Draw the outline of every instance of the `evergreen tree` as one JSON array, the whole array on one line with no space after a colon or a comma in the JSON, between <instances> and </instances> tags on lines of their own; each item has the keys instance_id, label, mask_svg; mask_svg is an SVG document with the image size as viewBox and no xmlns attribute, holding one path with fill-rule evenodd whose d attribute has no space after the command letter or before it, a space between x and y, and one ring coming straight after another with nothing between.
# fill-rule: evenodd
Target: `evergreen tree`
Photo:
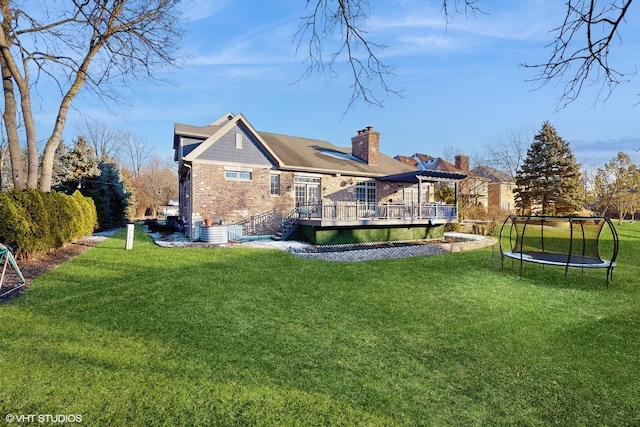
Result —
<instances>
[{"instance_id":1,"label":"evergreen tree","mask_svg":"<svg viewBox=\"0 0 640 427\"><path fill-rule=\"evenodd\" d=\"M583 208L581 188L582 184L579 166L567 142L563 140L549 122L545 122L527 152L527 156L516 175L516 205L522 213L549 215L566 215L578 212Z\"/></svg>"},{"instance_id":2,"label":"evergreen tree","mask_svg":"<svg viewBox=\"0 0 640 427\"><path fill-rule=\"evenodd\" d=\"M131 192L128 190L119 170L115 164L101 160L98 165L101 174L97 177L84 183L81 191L83 195L90 196L94 201L98 216L98 220L100 229L109 229L124 226L127 221L127 215L131 201L133 200Z\"/></svg>"},{"instance_id":3,"label":"evergreen tree","mask_svg":"<svg viewBox=\"0 0 640 427\"><path fill-rule=\"evenodd\" d=\"M98 160L93 150L84 136L80 135L74 142L71 150L63 143L57 148L54 163L54 173L52 181L56 190L65 192L70 195L80 186L82 181L94 179L100 175L100 170L98 166Z\"/></svg>"}]
</instances>

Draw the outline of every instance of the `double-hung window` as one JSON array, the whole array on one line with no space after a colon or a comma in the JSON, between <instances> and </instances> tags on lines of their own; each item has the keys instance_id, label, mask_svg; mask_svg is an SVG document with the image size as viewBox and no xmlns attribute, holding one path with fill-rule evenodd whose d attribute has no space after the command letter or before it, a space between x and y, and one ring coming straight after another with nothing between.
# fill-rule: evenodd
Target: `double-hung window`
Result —
<instances>
[{"instance_id":1,"label":"double-hung window","mask_svg":"<svg viewBox=\"0 0 640 427\"><path fill-rule=\"evenodd\" d=\"M280 175L271 173L273 174L270 174L270 195L276 196L280 195Z\"/></svg>"}]
</instances>

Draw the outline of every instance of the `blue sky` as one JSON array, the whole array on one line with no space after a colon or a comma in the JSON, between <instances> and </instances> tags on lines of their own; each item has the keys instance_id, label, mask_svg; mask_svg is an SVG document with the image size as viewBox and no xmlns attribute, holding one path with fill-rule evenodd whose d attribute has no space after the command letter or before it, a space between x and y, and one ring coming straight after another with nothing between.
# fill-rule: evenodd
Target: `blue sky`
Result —
<instances>
[{"instance_id":1,"label":"blue sky","mask_svg":"<svg viewBox=\"0 0 640 427\"><path fill-rule=\"evenodd\" d=\"M532 137L547 119L568 142L580 163L600 166L623 150L640 164L640 99L640 76L618 87L605 103L597 102L598 87L585 89L579 100L557 112L554 105L562 87L552 85L536 90L535 71L519 64L544 62L549 51L545 46L552 40L551 28L559 24L564 12L564 2L553 0L480 0L478 4L487 13L469 17L458 15L446 26L437 0L405 0L371 1L370 18L364 25L371 39L388 47L378 53L385 63L395 66L395 75L387 77L389 87L402 91L402 97L375 92L384 102L384 109L359 102L348 110L351 80L344 61L337 64L338 75L329 80L318 74L296 83L306 70L304 50L297 53L294 38L300 17L306 14L306 0L275 0L256 2L224 0L194 0L185 14L186 37L182 52L183 66L160 73L160 81L138 85L134 91L123 91L122 98L126 103L112 108L118 114L111 114L85 94L79 98L75 108L116 128L129 128L147 141L159 156L170 158L174 122L205 126L227 112L242 113L259 130L326 140L340 146L348 146L356 131L370 125L381 134L381 151L388 155L422 153L442 157L450 149L472 156L485 154L487 147L506 137L509 132L523 132ZM640 23L640 4L631 6L628 23L622 27L622 38L613 44L611 65L621 71L634 72L640 63L640 32L633 31ZM77 135L77 119L72 114L64 137L68 142Z\"/></svg>"}]
</instances>

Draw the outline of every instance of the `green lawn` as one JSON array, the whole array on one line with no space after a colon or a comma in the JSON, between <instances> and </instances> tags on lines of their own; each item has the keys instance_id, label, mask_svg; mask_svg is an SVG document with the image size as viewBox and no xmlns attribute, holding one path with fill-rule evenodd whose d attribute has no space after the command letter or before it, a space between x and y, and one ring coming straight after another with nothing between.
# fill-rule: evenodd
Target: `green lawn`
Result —
<instances>
[{"instance_id":1,"label":"green lawn","mask_svg":"<svg viewBox=\"0 0 640 427\"><path fill-rule=\"evenodd\" d=\"M528 269L521 280L516 266L500 271L491 268L492 249L417 258L345 264L301 260L281 251L243 248L159 248L138 229L133 250L125 251L123 232L35 280L26 295L0 306L0 414L80 414L84 425L303 425L478 425L489 426L606 425L640 425L640 224L625 224L618 229L622 241L612 286L605 288L605 271L590 272L585 278L573 269L566 279L562 268Z\"/></svg>"}]
</instances>

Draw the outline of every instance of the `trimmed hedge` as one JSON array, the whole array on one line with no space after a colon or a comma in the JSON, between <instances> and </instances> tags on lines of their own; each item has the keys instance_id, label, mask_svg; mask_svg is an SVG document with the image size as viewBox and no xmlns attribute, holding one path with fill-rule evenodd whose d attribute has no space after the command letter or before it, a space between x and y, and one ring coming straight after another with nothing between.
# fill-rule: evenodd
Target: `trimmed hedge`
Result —
<instances>
[{"instance_id":1,"label":"trimmed hedge","mask_svg":"<svg viewBox=\"0 0 640 427\"><path fill-rule=\"evenodd\" d=\"M14 252L23 257L39 252L44 252L60 247L77 239L91 234L97 227L97 217L95 205L91 198L85 197L77 191L71 196L53 191L47 193L33 189L0 193L0 243L11 247Z\"/></svg>"}]
</instances>

